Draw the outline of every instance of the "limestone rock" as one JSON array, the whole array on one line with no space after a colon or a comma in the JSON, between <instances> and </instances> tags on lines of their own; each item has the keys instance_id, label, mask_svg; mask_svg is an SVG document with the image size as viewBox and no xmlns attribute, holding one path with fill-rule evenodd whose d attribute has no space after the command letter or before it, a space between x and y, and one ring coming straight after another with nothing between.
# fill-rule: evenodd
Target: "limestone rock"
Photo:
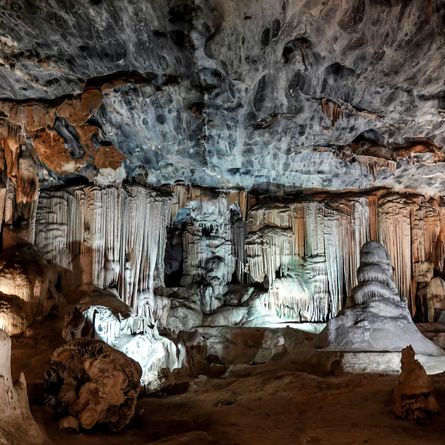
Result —
<instances>
[{"instance_id":1,"label":"limestone rock","mask_svg":"<svg viewBox=\"0 0 445 445\"><path fill-rule=\"evenodd\" d=\"M437 319L441 317L441 312L445 311L445 281L439 277L434 277L429 283L426 289L427 302L428 310L428 321L432 322L436 321L436 311L439 312Z\"/></svg>"},{"instance_id":2,"label":"limestone rock","mask_svg":"<svg viewBox=\"0 0 445 445\"><path fill-rule=\"evenodd\" d=\"M75 13L66 3L55 9L53 1L45 0L31 7L23 0L3 5L1 50L3 79L0 83L1 108L8 123L23 126L22 131L32 143L40 161L52 173L45 179L72 173L97 178L109 163L101 163L102 148L120 152L111 168L125 156L125 175L153 186L178 179L210 187L262 188L272 186L337 190L389 186L442 192L444 184L439 146L443 144L443 80L439 72L445 51L442 38L444 3L415 0L409 3L345 1L340 5L319 0L308 2L288 1L277 7L275 0L228 2L224 0L188 2L171 5L160 0L145 4L77 1ZM52 45L43 42L59 42L57 49Z\"/></svg>"},{"instance_id":3,"label":"limestone rock","mask_svg":"<svg viewBox=\"0 0 445 445\"><path fill-rule=\"evenodd\" d=\"M135 360L142 368L141 384L146 391L156 391L163 385L163 369L173 370L184 366L185 356L185 351L182 345L159 333L157 322L162 318L160 314L152 311L154 305L147 305L139 306L135 312L111 292L102 290L94 290L86 296L66 314L62 335L67 340L78 338L92 338L101 340Z\"/></svg>"},{"instance_id":4,"label":"limestone rock","mask_svg":"<svg viewBox=\"0 0 445 445\"><path fill-rule=\"evenodd\" d=\"M32 320L32 317L24 302L18 297L6 295L0 293L0 329L4 331L11 336L23 333Z\"/></svg>"},{"instance_id":5,"label":"limestone rock","mask_svg":"<svg viewBox=\"0 0 445 445\"><path fill-rule=\"evenodd\" d=\"M47 265L39 253L33 246L25 245L26 246L14 247L7 249L0 254L0 292L20 298L23 303L28 309L32 316L44 314L46 300L48 296L48 276Z\"/></svg>"},{"instance_id":6,"label":"limestone rock","mask_svg":"<svg viewBox=\"0 0 445 445\"><path fill-rule=\"evenodd\" d=\"M422 366L415 358L415 351L410 345L402 350L401 367L401 373L399 377L397 386L394 389L394 413L398 416L408 420L421 421L429 417L440 410L433 393L433 387L431 379L426 373Z\"/></svg>"},{"instance_id":7,"label":"limestone rock","mask_svg":"<svg viewBox=\"0 0 445 445\"><path fill-rule=\"evenodd\" d=\"M338 316L328 321L327 326L318 339L319 345L326 349L339 351L358 352L368 352L399 351L411 344L419 354L443 357L445 362L445 354L442 349L437 346L421 334L413 323L406 301L399 298L392 276L391 264L383 245L374 241L363 244L361 251L361 259L358 274L359 283L353 291L353 297L354 305L340 312Z\"/></svg>"},{"instance_id":8,"label":"limestone rock","mask_svg":"<svg viewBox=\"0 0 445 445\"><path fill-rule=\"evenodd\" d=\"M134 309L145 300L152 297L155 286L162 283L166 233L166 229L170 216L170 199L162 194L137 185L129 185L119 188L112 187L104 188L92 186L70 188L65 190L43 192L40 196L36 216L36 245L46 260L62 271L62 290L72 302L78 300L79 284L102 288L116 288L121 299Z\"/></svg>"},{"instance_id":9,"label":"limestone rock","mask_svg":"<svg viewBox=\"0 0 445 445\"><path fill-rule=\"evenodd\" d=\"M184 218L185 228L183 238L183 273L180 284L186 287L193 285L198 287L201 295L201 306L203 313L211 313L224 304L224 295L227 290L227 284L231 279L236 266L236 262L232 252L232 246L229 204L226 196L222 195L213 200L200 199L191 201L184 210L184 214L176 216Z\"/></svg>"},{"instance_id":10,"label":"limestone rock","mask_svg":"<svg viewBox=\"0 0 445 445\"><path fill-rule=\"evenodd\" d=\"M132 311L131 308L118 298L115 293L106 290L98 289L93 289L81 298L78 304L70 308L65 315L64 324L62 332L63 338L67 341L78 338L83 338L88 337L92 338L104 329L101 325L99 328L99 319L96 323L95 317L105 312L107 317L113 318L114 317L116 321L130 317ZM94 327L90 320L95 320ZM101 339L106 341L106 337Z\"/></svg>"},{"instance_id":11,"label":"limestone rock","mask_svg":"<svg viewBox=\"0 0 445 445\"><path fill-rule=\"evenodd\" d=\"M113 429L118 431L125 427L134 415L136 403L140 388L140 381L142 374L141 368L137 362L103 342L99 340L87 339L78 339L67 343L54 351L49 368L45 373L46 393L47 403L55 408L59 413L72 416L79 421L81 428L89 430L98 423L107 423Z\"/></svg>"}]
</instances>

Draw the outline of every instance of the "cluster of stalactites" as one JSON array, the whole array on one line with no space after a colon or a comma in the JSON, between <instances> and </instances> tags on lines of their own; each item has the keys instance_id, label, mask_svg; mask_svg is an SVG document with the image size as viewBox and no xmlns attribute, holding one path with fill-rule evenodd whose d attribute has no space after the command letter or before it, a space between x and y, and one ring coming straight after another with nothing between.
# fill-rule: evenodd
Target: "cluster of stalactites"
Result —
<instances>
[{"instance_id":1,"label":"cluster of stalactites","mask_svg":"<svg viewBox=\"0 0 445 445\"><path fill-rule=\"evenodd\" d=\"M253 282L267 282L270 287L270 297L276 307L286 306L284 312L296 314L296 319L321 321L337 314L344 302L345 288L348 296L356 281L356 272L359 262L359 247L370 237L368 197L354 199L345 200L334 207L321 202L309 201L296 204L253 208L249 213L248 223L249 231L246 240L246 270ZM289 293L289 280L294 282L295 289L301 290ZM277 280L286 280L286 285L273 283ZM300 289L302 275L306 284Z\"/></svg>"},{"instance_id":2,"label":"cluster of stalactites","mask_svg":"<svg viewBox=\"0 0 445 445\"><path fill-rule=\"evenodd\" d=\"M36 244L43 253L46 259L62 267L73 271L79 283L91 284L101 288L116 288L123 301L131 306L136 307L143 293L152 293L155 283L155 278L162 280L163 261L166 237L166 229L170 216L170 200L137 185L124 188L107 188L89 187L60 191L49 191L41 194L36 217ZM160 273L154 276L157 269Z\"/></svg>"},{"instance_id":3,"label":"cluster of stalactites","mask_svg":"<svg viewBox=\"0 0 445 445\"><path fill-rule=\"evenodd\" d=\"M220 195L218 199L210 201L204 200L191 201L187 206L189 214L183 236L183 248L184 254L183 273L190 276L197 275L196 279L205 278L209 271L209 267L215 268L208 263L214 260L223 265L221 272L221 278L224 283L230 282L234 270L235 262L232 252L232 231L230 221L230 209L225 195Z\"/></svg>"}]
</instances>

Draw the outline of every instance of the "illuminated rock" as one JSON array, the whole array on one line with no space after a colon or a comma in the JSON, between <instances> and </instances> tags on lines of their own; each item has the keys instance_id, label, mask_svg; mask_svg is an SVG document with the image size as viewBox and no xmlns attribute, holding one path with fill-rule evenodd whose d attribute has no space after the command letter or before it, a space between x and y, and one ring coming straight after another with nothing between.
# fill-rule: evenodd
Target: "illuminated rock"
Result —
<instances>
[{"instance_id":1,"label":"illuminated rock","mask_svg":"<svg viewBox=\"0 0 445 445\"><path fill-rule=\"evenodd\" d=\"M440 322L443 317L442 313L445 309L445 283L443 279L439 277L434 277L429 283L426 289L427 302L428 308L428 321L432 322L436 321L435 312L439 312L438 318Z\"/></svg>"},{"instance_id":2,"label":"illuminated rock","mask_svg":"<svg viewBox=\"0 0 445 445\"><path fill-rule=\"evenodd\" d=\"M394 413L398 416L408 420L421 421L429 417L440 410L433 393L433 387L431 379L427 374L421 364L415 358L415 351L410 345L402 350L401 365L401 373L399 377L397 386L394 389Z\"/></svg>"},{"instance_id":3,"label":"illuminated rock","mask_svg":"<svg viewBox=\"0 0 445 445\"><path fill-rule=\"evenodd\" d=\"M94 290L88 294L73 308L66 315L62 335L67 340L78 338L92 338L101 340L127 355L140 364L142 370L141 385L148 391L157 390L163 385L163 369L174 370L183 366L185 362L185 351L183 346L160 334L156 325L160 315L152 312L153 306L146 304L139 307L134 311L109 291Z\"/></svg>"},{"instance_id":4,"label":"illuminated rock","mask_svg":"<svg viewBox=\"0 0 445 445\"><path fill-rule=\"evenodd\" d=\"M140 388L140 382L142 371L138 363L100 340L86 339L79 339L67 343L54 351L51 359L50 366L45 373L46 395L47 404L53 407L62 415L71 416L78 419L81 428L88 430L97 424L102 423L109 424L113 430L118 431L125 427L134 415L136 403Z\"/></svg>"},{"instance_id":5,"label":"illuminated rock","mask_svg":"<svg viewBox=\"0 0 445 445\"><path fill-rule=\"evenodd\" d=\"M19 246L21 247L7 249L0 254L0 293L18 297L23 303L32 315L41 315L48 309L46 306L46 300L48 296L48 269L46 263L36 249L31 246Z\"/></svg>"},{"instance_id":6,"label":"illuminated rock","mask_svg":"<svg viewBox=\"0 0 445 445\"><path fill-rule=\"evenodd\" d=\"M29 311L23 301L17 297L0 294L0 329L4 331L11 336L23 333L31 322L32 321L32 317Z\"/></svg>"},{"instance_id":7,"label":"illuminated rock","mask_svg":"<svg viewBox=\"0 0 445 445\"><path fill-rule=\"evenodd\" d=\"M69 295L78 296L79 285L91 285L101 288L116 287L121 298L125 303L134 308L147 296L152 295L156 284L162 283L166 230L170 215L170 202L169 198L140 186L131 185L121 188L82 187L61 191L46 192L41 194L36 219L36 243L46 260L64 269L63 291Z\"/></svg>"},{"instance_id":8,"label":"illuminated rock","mask_svg":"<svg viewBox=\"0 0 445 445\"><path fill-rule=\"evenodd\" d=\"M399 352L407 346L411 344L419 355L437 358L436 362L445 370L445 352L420 333L413 322L405 300L400 298L393 281L391 263L384 247L379 243L372 241L364 244L361 250L361 258L358 273L359 284L353 290L353 296L354 305L341 311L336 317L328 321L325 331L320 335L319 343L324 349L352 353L364 353Z\"/></svg>"}]
</instances>

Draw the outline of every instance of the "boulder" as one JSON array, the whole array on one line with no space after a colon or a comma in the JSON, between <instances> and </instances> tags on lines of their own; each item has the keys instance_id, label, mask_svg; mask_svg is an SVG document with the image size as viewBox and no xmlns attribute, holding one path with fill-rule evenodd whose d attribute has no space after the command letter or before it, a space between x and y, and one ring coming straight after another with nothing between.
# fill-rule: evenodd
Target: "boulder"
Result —
<instances>
[{"instance_id":1,"label":"boulder","mask_svg":"<svg viewBox=\"0 0 445 445\"><path fill-rule=\"evenodd\" d=\"M81 428L88 430L100 423L109 424L113 430L119 431L126 426L134 415L137 399L139 393L142 370L138 363L100 340L88 339L79 339L71 341L56 349L52 356L50 366L45 374L45 391L47 404L55 408L64 419L59 424L62 429L67 425L77 425L71 417L77 419Z\"/></svg>"},{"instance_id":2,"label":"boulder","mask_svg":"<svg viewBox=\"0 0 445 445\"><path fill-rule=\"evenodd\" d=\"M156 391L162 387L165 369L173 370L182 367L185 362L185 348L160 333L153 320L157 316L152 312L153 305L141 305L134 311L109 291L97 290L82 298L78 305L72 308L66 315L62 334L66 341L77 338L89 338L99 339L137 361L142 368L141 383L146 391Z\"/></svg>"}]
</instances>

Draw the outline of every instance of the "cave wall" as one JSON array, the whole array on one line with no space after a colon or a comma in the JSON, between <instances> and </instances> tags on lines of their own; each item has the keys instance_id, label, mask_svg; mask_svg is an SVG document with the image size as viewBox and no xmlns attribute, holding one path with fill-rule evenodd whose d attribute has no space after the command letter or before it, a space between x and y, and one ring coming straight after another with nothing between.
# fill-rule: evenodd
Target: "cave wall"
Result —
<instances>
[{"instance_id":1,"label":"cave wall","mask_svg":"<svg viewBox=\"0 0 445 445\"><path fill-rule=\"evenodd\" d=\"M80 286L113 287L132 308L145 301L157 308L155 313L170 311L180 325L181 312L189 314L189 324L233 321L260 313L272 313L280 320L326 321L346 305L356 280L360 244L370 239L381 240L392 257L396 284L414 313L425 312L416 296L425 297L425 288L433 276L443 276L443 195L445 176L442 61L445 55L443 1L343 0L338 2L285 0L207 1L200 0L106 1L21 0L0 2L0 215L3 248L26 242L36 245L52 265L53 281L71 300Z\"/></svg>"},{"instance_id":2,"label":"cave wall","mask_svg":"<svg viewBox=\"0 0 445 445\"><path fill-rule=\"evenodd\" d=\"M442 199L383 191L372 194L319 194L289 198L253 195L237 191L218 191L177 184L170 194L129 185L122 188L89 186L41 192L34 221L29 223L35 236L34 242L58 276L60 290L74 298L81 287L90 285L116 289L123 301L136 308L139 303L148 302L157 313L168 311L178 294L169 293L168 289L186 289L195 307L195 323L201 323L206 316L227 310L227 306L244 307L255 304L253 300L243 296L243 292L259 292L257 304L281 320L304 321L324 321L334 316L346 305L357 280L360 248L364 242L373 239L381 241L388 250L393 263L394 278L401 295L407 299L413 315L425 312L426 287L434 276L444 276L444 218L445 206ZM164 276L178 271L175 283L168 282L165 290ZM179 237L170 253L172 231Z\"/></svg>"}]
</instances>

